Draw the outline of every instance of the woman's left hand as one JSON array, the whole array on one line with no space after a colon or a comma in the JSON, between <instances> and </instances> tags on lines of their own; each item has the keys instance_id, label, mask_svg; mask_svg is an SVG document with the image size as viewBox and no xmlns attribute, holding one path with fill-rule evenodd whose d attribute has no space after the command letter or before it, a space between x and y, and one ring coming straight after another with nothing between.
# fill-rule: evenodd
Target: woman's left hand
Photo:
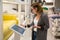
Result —
<instances>
[{"instance_id":1,"label":"woman's left hand","mask_svg":"<svg viewBox=\"0 0 60 40\"><path fill-rule=\"evenodd\" d=\"M40 28L41 30L41 26L32 26L35 28Z\"/></svg>"}]
</instances>

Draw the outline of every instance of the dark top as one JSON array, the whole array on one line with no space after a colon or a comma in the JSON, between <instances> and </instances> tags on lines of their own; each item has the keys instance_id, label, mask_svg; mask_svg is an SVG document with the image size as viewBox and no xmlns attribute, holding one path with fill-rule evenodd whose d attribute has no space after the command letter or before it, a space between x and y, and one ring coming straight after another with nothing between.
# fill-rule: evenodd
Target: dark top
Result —
<instances>
[{"instance_id":1,"label":"dark top","mask_svg":"<svg viewBox=\"0 0 60 40\"><path fill-rule=\"evenodd\" d=\"M42 27L40 28L42 29L37 28L37 35L36 33L37 37L36 40L47 40L47 31L49 27L49 22L47 14L41 13L41 15L37 25ZM33 21L29 26L35 25L34 24L34 20ZM35 19L36 15L34 15L34 17Z\"/></svg>"}]
</instances>

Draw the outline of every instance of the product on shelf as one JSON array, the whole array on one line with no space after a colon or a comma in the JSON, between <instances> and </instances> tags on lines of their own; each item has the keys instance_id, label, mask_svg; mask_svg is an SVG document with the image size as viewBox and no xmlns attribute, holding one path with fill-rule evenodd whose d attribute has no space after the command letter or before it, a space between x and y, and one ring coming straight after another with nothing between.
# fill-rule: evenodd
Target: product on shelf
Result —
<instances>
[{"instance_id":1,"label":"product on shelf","mask_svg":"<svg viewBox=\"0 0 60 40\"><path fill-rule=\"evenodd\" d=\"M60 36L60 16L57 17L56 15L55 17L51 17L50 21L51 21L52 30L52 34L55 36Z\"/></svg>"}]
</instances>

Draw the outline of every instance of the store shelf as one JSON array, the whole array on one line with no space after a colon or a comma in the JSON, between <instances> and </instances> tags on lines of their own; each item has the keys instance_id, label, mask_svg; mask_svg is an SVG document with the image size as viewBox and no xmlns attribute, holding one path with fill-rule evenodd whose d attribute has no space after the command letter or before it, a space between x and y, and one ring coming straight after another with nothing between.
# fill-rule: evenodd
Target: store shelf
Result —
<instances>
[{"instance_id":1,"label":"store shelf","mask_svg":"<svg viewBox=\"0 0 60 40\"><path fill-rule=\"evenodd\" d=\"M25 4L29 5L29 3L21 2L15 2L7 1L3 1L3 3L14 4Z\"/></svg>"},{"instance_id":2,"label":"store shelf","mask_svg":"<svg viewBox=\"0 0 60 40\"><path fill-rule=\"evenodd\" d=\"M2 2L4 3L15 4L20 4L16 2L5 1Z\"/></svg>"},{"instance_id":3,"label":"store shelf","mask_svg":"<svg viewBox=\"0 0 60 40\"><path fill-rule=\"evenodd\" d=\"M55 6L53 5L44 5L41 7L45 7L50 8Z\"/></svg>"}]
</instances>

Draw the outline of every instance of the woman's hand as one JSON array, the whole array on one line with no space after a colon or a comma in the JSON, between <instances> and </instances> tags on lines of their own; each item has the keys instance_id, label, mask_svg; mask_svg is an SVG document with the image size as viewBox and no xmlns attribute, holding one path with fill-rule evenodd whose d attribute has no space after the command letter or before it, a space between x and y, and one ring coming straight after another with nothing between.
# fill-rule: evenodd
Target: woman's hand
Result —
<instances>
[{"instance_id":1,"label":"woman's hand","mask_svg":"<svg viewBox=\"0 0 60 40\"><path fill-rule=\"evenodd\" d=\"M32 26L35 28L40 28L41 30L41 26Z\"/></svg>"},{"instance_id":2,"label":"woman's hand","mask_svg":"<svg viewBox=\"0 0 60 40\"><path fill-rule=\"evenodd\" d=\"M21 24L20 25L24 27L25 27L25 25Z\"/></svg>"}]
</instances>

